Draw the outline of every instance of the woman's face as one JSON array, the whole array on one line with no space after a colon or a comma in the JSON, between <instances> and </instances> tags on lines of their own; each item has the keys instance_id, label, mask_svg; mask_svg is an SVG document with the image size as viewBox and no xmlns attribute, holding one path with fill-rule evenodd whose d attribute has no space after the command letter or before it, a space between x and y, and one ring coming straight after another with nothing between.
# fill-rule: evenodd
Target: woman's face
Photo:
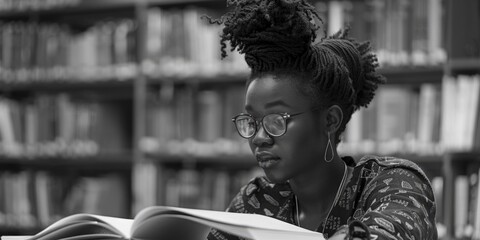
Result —
<instances>
[{"instance_id":1,"label":"woman's face","mask_svg":"<svg viewBox=\"0 0 480 240\"><path fill-rule=\"evenodd\" d=\"M259 122L266 115L274 113L286 113L293 114L303 112L305 113L292 117L287 120L287 130L284 135L277 137L270 137L261 126L253 137L249 139L249 145L259 164L263 169L269 180L275 183L280 183L302 175L308 175L309 172L318 173L317 168L321 167L326 144L325 135L322 130L324 125L322 118L322 111L311 111L312 106L308 98L301 94L294 88L289 80L275 78L271 75L267 75L253 80L248 87L246 93L246 101L245 110Z\"/></svg>"}]
</instances>

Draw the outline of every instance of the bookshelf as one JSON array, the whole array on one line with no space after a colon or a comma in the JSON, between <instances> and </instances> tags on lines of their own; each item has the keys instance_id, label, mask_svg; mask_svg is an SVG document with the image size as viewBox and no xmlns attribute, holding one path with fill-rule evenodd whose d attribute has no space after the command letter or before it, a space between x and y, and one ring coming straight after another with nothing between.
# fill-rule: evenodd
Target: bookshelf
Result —
<instances>
[{"instance_id":1,"label":"bookshelf","mask_svg":"<svg viewBox=\"0 0 480 240\"><path fill-rule=\"evenodd\" d=\"M79 212L88 212L123 217L131 217L132 193L133 136L134 120L134 84L138 74L135 47L135 1L57 1L48 1L52 6L46 6L47 1L0 1L0 33L1 37L0 72L1 137L0 154L0 235L22 234L34 234L61 217Z\"/></svg>"},{"instance_id":2,"label":"bookshelf","mask_svg":"<svg viewBox=\"0 0 480 240\"><path fill-rule=\"evenodd\" d=\"M65 209L56 209L48 219L48 213L38 211L39 205L46 201L46 194L27 198L36 221L26 217L25 224L14 224L0 217L1 234L34 232L59 215L81 207L80 189L97 181L118 189L115 194L126 197L112 215L132 216L146 206L161 204L217 209L223 209L242 184L255 175L261 174L252 158L245 140L238 138L229 119L242 110L244 83L249 74L241 56L233 54L220 62L217 37L219 28L205 23L198 18L203 14L217 15L225 10L225 2L220 0L76 0L58 1L36 0L0 0L1 45L0 64L0 106L6 106L7 112L18 112L18 117L25 115L31 119L48 118L55 122L46 143L39 144L30 151L19 151L16 145L6 152L0 152L0 160L1 196L15 187L14 180L20 179L21 184L34 185L26 194L34 194L51 182L59 181L66 184L57 186L66 197L57 201ZM468 0L454 4L453 0L393 0L329 1L313 1L323 17L331 22L329 32L345 24L352 25L352 35L361 40L371 39L378 51L381 64L380 72L387 77L388 83L378 96L393 94L398 97L390 101L379 100L349 124L340 150L342 154L356 156L370 153L392 155L414 160L422 166L429 177L438 184L440 205L438 221L446 227L442 239L454 239L456 235L455 196L457 177L478 174L478 142L470 142L471 148L449 149L442 148L442 136L451 125L445 125L445 78L451 77L453 83L461 76L477 76L480 72L479 34L478 1ZM104 121L91 123L90 133L83 136L84 142L76 143L69 128L75 129L75 111L57 118L48 112L62 112L66 106L75 106L78 115L93 119L102 112L105 117ZM377 111L393 106L403 115L388 116L401 119L381 128L364 124L386 121ZM40 134L20 124L24 136ZM0 107L0 125L17 123L6 119ZM0 212L5 211L1 208L13 200L0 197ZM16 131L5 136L15 143ZM385 135L392 128L399 136ZM7 128L0 126L3 140ZM479 109L472 106L470 112L479 113ZM471 123L477 133L480 125ZM51 102L43 108L40 102ZM90 192L101 191L91 187ZM28 147L20 143L20 149ZM87 206L93 211L96 206Z\"/></svg>"}]
</instances>

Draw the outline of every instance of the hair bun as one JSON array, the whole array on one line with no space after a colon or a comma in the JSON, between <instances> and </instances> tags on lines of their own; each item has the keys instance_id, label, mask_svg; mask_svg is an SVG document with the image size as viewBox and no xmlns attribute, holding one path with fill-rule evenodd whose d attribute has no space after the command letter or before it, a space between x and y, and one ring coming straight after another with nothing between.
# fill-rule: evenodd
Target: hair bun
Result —
<instances>
[{"instance_id":1,"label":"hair bun","mask_svg":"<svg viewBox=\"0 0 480 240\"><path fill-rule=\"evenodd\" d=\"M227 5L234 5L234 9L217 20L210 19L211 23L225 24L221 35L222 51L222 57L226 56L226 41L230 41L232 51L236 49L241 53L244 53L246 61L252 70L267 71L271 68L277 68L282 66L288 64L289 59L293 59L304 53L315 39L318 27L314 19L321 20L316 12L314 7L303 0L229 0Z\"/></svg>"},{"instance_id":2,"label":"hair bun","mask_svg":"<svg viewBox=\"0 0 480 240\"><path fill-rule=\"evenodd\" d=\"M374 96L379 84L383 84L387 81L383 76L376 72L376 69L379 65L376 56L371 50L371 46L369 42L364 42L360 43L353 39L347 37L349 29L348 27L327 38L323 39L320 44L329 49L342 58L349 72L349 78L350 76L352 86L355 92L354 103L355 110L361 107L367 107L372 100Z\"/></svg>"}]
</instances>

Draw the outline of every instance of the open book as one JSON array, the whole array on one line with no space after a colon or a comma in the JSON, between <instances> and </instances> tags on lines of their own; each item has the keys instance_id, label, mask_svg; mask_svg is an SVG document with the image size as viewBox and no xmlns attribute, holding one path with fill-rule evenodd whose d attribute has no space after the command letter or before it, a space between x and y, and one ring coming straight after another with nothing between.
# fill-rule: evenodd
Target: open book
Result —
<instances>
[{"instance_id":1,"label":"open book","mask_svg":"<svg viewBox=\"0 0 480 240\"><path fill-rule=\"evenodd\" d=\"M323 234L305 229L296 226L264 215L236 213L162 206L155 206L144 209L138 213L134 219L127 219L87 214L77 214L66 217L52 224L34 236L19 237L11 236L3 236L2 240L24 239L35 240L45 240L60 239L77 240L106 239L135 239L140 240L145 239L180 240L204 240L212 227L244 238L255 240L324 240Z\"/></svg>"}]
</instances>

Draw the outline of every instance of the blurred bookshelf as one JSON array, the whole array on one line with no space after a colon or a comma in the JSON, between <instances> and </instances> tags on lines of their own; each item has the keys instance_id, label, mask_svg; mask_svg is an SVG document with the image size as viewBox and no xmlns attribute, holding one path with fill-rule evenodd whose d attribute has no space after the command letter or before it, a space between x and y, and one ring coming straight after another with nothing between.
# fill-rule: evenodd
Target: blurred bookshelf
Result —
<instances>
[{"instance_id":1,"label":"blurred bookshelf","mask_svg":"<svg viewBox=\"0 0 480 240\"><path fill-rule=\"evenodd\" d=\"M219 47L219 26L207 24L202 15L219 16L226 8L226 2L217 0L0 0L0 227L0 234L35 232L58 218L76 211L91 212L127 217L150 205L168 205L223 210L247 179L261 173L253 160L246 141L237 136L230 118L243 110L243 93L248 70L241 54L233 53L221 61ZM376 0L312 1L326 21L325 30L331 33L345 25L351 25L351 36L360 40L371 40L381 64L380 72L387 77L388 84L380 88L374 102L366 109L353 115L339 147L340 154L358 158L365 154L392 155L413 160L423 167L437 194L439 232L442 239L461 239L480 235L480 206L477 195L480 148L480 49L480 3L475 0L456 2L452 0ZM108 209L104 204L113 201L118 203ZM13 208L16 198L26 199Z\"/></svg>"}]
</instances>

